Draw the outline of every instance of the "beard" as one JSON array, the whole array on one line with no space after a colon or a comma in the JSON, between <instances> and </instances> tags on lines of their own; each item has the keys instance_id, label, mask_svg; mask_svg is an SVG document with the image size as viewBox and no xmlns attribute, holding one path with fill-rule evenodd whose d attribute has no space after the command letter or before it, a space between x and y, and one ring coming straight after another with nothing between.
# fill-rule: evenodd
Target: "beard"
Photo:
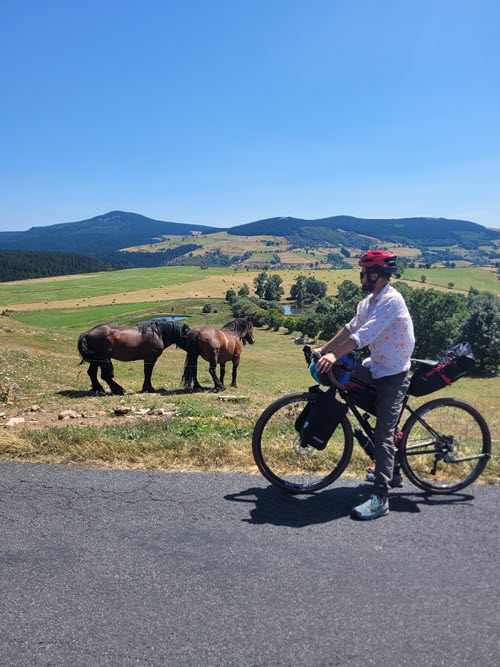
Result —
<instances>
[{"instance_id":1,"label":"beard","mask_svg":"<svg viewBox=\"0 0 500 667\"><path fill-rule=\"evenodd\" d=\"M367 279L367 281L361 284L361 287L362 291L370 293L372 292L375 286L376 281L374 282L368 281Z\"/></svg>"}]
</instances>

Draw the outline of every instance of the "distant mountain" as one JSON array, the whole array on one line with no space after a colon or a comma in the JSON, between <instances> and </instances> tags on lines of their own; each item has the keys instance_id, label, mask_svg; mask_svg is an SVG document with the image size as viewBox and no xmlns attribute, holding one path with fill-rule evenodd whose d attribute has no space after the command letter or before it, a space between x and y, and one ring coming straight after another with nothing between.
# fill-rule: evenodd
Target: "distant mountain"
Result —
<instances>
[{"instance_id":1,"label":"distant mountain","mask_svg":"<svg viewBox=\"0 0 500 667\"><path fill-rule=\"evenodd\" d=\"M356 255L373 247L398 244L420 249L419 261L435 263L463 260L477 264L497 260L500 255L495 243L500 237L500 230L488 229L474 222L441 218L363 219L349 216L339 216L310 220L289 217L265 219L225 229L207 226L154 220L141 215L119 211L114 211L87 220L32 228L24 232L0 232L0 249L76 252L116 265L134 267L163 266L173 263L217 266L267 263L276 264L293 264L298 255L290 255L290 250L306 251L299 263L310 258L311 265L327 261L336 266L345 264L345 256ZM276 239L259 241L264 252L256 253L254 246L246 252L238 251L238 257L226 249L222 250L210 239L206 240L206 235L225 231L231 236L268 236L281 237L281 242ZM190 240L167 248L149 250L148 246L157 242L164 235L192 236ZM139 252L118 252L122 249L143 245ZM197 249L205 249L205 239L211 251L197 253ZM335 249L330 259L325 252L330 248ZM322 249L318 256L307 253ZM284 236L286 248L279 248Z\"/></svg>"},{"instance_id":2,"label":"distant mountain","mask_svg":"<svg viewBox=\"0 0 500 667\"><path fill-rule=\"evenodd\" d=\"M23 232L0 232L0 249L48 250L53 251L76 252L104 259L112 252L123 248L151 243L163 235L188 235L193 231L208 233L220 231L218 228L200 225L159 221L138 214L119 211L113 211L103 215L77 222L71 222L42 227L33 227Z\"/></svg>"},{"instance_id":3,"label":"distant mountain","mask_svg":"<svg viewBox=\"0 0 500 667\"><path fill-rule=\"evenodd\" d=\"M347 216L335 216L327 218L311 220L299 219L291 217L266 219L233 227L227 230L229 234L251 236L267 234L271 235L284 236L293 243L307 242L318 236L319 229L335 233L332 238L339 241L338 233L341 232L373 237L389 243L402 243L414 245L419 247L460 245L465 248L469 244L476 246L481 243L487 243L500 238L500 231L488 229L474 222L441 218L364 219Z\"/></svg>"}]
</instances>

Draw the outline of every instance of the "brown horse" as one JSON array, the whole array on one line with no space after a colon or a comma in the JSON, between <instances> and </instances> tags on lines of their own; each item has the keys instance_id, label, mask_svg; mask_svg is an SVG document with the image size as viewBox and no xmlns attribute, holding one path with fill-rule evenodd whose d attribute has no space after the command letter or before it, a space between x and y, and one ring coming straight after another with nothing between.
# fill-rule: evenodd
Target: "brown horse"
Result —
<instances>
[{"instance_id":1,"label":"brown horse","mask_svg":"<svg viewBox=\"0 0 500 667\"><path fill-rule=\"evenodd\" d=\"M241 356L242 344L254 344L253 326L250 318L239 318L218 329L209 325L194 327L188 335L188 345L183 380L185 389L197 389L202 388L197 379L197 361L199 356L209 362L209 372L213 379L216 391L222 391L226 389L223 383L225 372L225 364L229 361L233 361L231 386L236 387L237 370ZM217 364L220 364L220 381L217 376L216 369Z\"/></svg>"},{"instance_id":2,"label":"brown horse","mask_svg":"<svg viewBox=\"0 0 500 667\"><path fill-rule=\"evenodd\" d=\"M147 320L143 321L134 326L120 326L109 324L103 324L81 334L78 340L78 351L82 359L81 364L85 361L89 362L88 374L92 383L91 391L95 393L104 393L104 389L97 379L98 368L101 367L101 377L109 386L113 394L125 394L124 389L113 380L114 372L111 358L123 361L144 360L144 375L143 392L155 392L151 384L151 376L155 364L164 349L174 344L183 349L187 350L187 339L190 329L188 325L157 319Z\"/></svg>"}]
</instances>

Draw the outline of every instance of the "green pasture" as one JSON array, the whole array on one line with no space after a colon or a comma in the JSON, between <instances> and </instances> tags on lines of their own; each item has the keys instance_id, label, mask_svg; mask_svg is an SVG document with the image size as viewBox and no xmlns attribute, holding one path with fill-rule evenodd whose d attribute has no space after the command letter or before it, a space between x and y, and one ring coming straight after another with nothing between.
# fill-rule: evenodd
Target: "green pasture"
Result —
<instances>
[{"instance_id":1,"label":"green pasture","mask_svg":"<svg viewBox=\"0 0 500 667\"><path fill-rule=\"evenodd\" d=\"M221 326L232 318L226 301L214 299L210 300L213 312L208 314L201 313L207 299L181 299L160 304L156 303L115 304L92 307L37 311L33 311L17 314L14 319L22 324L47 330L54 330L71 335L91 328L101 323L111 323L121 325L132 325L139 321L156 317L169 316L186 317L186 322L192 326L208 323Z\"/></svg>"},{"instance_id":2,"label":"green pasture","mask_svg":"<svg viewBox=\"0 0 500 667\"><path fill-rule=\"evenodd\" d=\"M248 261L250 262L265 263L271 263L274 258L274 253L271 251L259 251L261 252L256 252L252 254Z\"/></svg>"},{"instance_id":3,"label":"green pasture","mask_svg":"<svg viewBox=\"0 0 500 667\"><path fill-rule=\"evenodd\" d=\"M480 267L470 266L472 267L440 268L406 268L402 276L402 280L409 280L421 282L421 276L425 275L426 279L425 283L427 286L434 285L441 287L447 287L452 281L454 290L468 291L471 286L480 291L490 291L500 293L500 281L496 272Z\"/></svg>"},{"instance_id":4,"label":"green pasture","mask_svg":"<svg viewBox=\"0 0 500 667\"><path fill-rule=\"evenodd\" d=\"M75 278L69 277L58 277L36 281L24 281L17 283L0 283L0 306L6 306L17 303L49 302L53 300L74 299L131 291L169 285L203 279L205 277L229 273L227 268L218 268L200 269L200 267L166 267L142 269L129 269L89 274Z\"/></svg>"},{"instance_id":5,"label":"green pasture","mask_svg":"<svg viewBox=\"0 0 500 667\"><path fill-rule=\"evenodd\" d=\"M217 232L212 234L182 237L178 236L168 239L164 239L157 243L134 247L127 250L135 250L154 251L176 247L189 244L196 244L201 246L204 250L209 251L220 248L222 252L231 256L244 254L247 250L254 250L266 247L266 243L271 240L280 244L273 247L283 250L290 247L290 243L283 237L261 235L259 236L239 236L231 235L227 232Z\"/></svg>"}]
</instances>

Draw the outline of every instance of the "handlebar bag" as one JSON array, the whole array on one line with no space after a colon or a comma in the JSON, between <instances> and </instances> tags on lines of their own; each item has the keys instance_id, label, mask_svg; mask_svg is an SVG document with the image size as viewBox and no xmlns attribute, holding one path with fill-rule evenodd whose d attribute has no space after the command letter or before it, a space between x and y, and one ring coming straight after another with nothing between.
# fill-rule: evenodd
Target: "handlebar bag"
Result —
<instances>
[{"instance_id":1,"label":"handlebar bag","mask_svg":"<svg viewBox=\"0 0 500 667\"><path fill-rule=\"evenodd\" d=\"M411 381L410 394L414 396L423 396L448 386L462 377L472 368L475 366L476 360L472 352L471 346L466 342L462 342L451 348L444 353L435 366L429 369L429 365L421 365L417 367Z\"/></svg>"},{"instance_id":2,"label":"handlebar bag","mask_svg":"<svg viewBox=\"0 0 500 667\"><path fill-rule=\"evenodd\" d=\"M338 388L345 388L349 381L352 372L357 362L357 353L351 352L346 355L342 356L337 360L328 373L319 373L316 367L317 361L321 358L321 354L316 352L312 353L308 357L304 347L304 353L310 365L310 371L311 375L315 381L324 386L334 386Z\"/></svg>"},{"instance_id":3,"label":"handlebar bag","mask_svg":"<svg viewBox=\"0 0 500 667\"><path fill-rule=\"evenodd\" d=\"M316 386L310 388L310 393L318 393L322 395L315 401L308 403L296 419L295 424L295 428L300 437L300 446L305 447L310 446L318 450L325 449L329 440L345 415L347 414L348 406L336 398L334 391L323 391Z\"/></svg>"}]
</instances>

